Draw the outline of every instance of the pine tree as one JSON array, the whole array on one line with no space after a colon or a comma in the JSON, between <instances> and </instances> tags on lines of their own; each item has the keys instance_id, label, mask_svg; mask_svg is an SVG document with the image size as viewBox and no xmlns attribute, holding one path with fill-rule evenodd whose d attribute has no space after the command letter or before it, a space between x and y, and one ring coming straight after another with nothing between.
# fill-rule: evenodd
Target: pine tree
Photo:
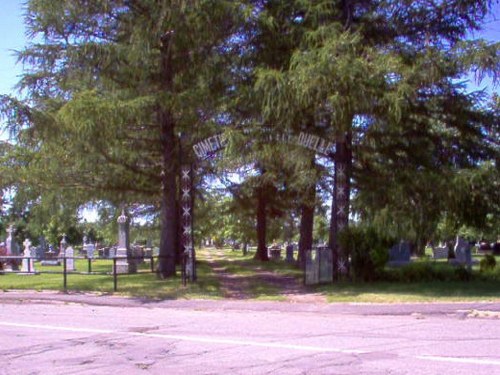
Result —
<instances>
[{"instance_id":1,"label":"pine tree","mask_svg":"<svg viewBox=\"0 0 500 375\"><path fill-rule=\"evenodd\" d=\"M177 182L180 133L193 134L208 123L213 115L223 86L224 54L239 12L235 4L229 1L165 0L124 1L104 0L99 1L71 0L60 1L32 0L27 3L27 24L29 32L40 39L20 53L20 60L30 68L19 85L27 93L26 104L16 106L27 109L28 115L20 120L18 111L10 117L10 125L17 126L19 140L24 133L32 144L28 152L32 159L29 176L32 183L47 187L56 185L81 192L81 198L108 199L116 204L138 202L149 204L160 212L161 224L159 275L166 278L175 274L175 256L177 249ZM12 101L4 101L4 109L12 105Z\"/></svg>"},{"instance_id":2,"label":"pine tree","mask_svg":"<svg viewBox=\"0 0 500 375\"><path fill-rule=\"evenodd\" d=\"M407 119L417 119L424 138L437 140L434 133L437 125L453 131L480 135L480 129L493 124L491 116L478 116L477 107L469 111L460 111L460 116L450 116L450 105L458 98L465 103L473 103L473 97L459 94L463 89L457 81L471 69L476 69L481 73L499 73L498 46L478 41L465 41L467 33L479 28L489 9L491 1L449 1L445 2L407 1L343 1L305 1L305 12L297 19L308 27L294 52L289 68L261 70L259 84L267 94L265 98L266 113L273 113L273 117L285 120L298 112L326 113L331 134L338 139L335 161L335 177L331 219L330 245L334 253L334 262L338 257L342 265L347 265L347 249L341 249L337 241L338 232L348 226L348 215L353 182L358 192L368 188L357 176L355 166L366 157L362 144L369 129L384 125L383 134L390 135L392 130L399 129L403 132L411 126ZM437 142L446 142L446 138L438 138ZM458 137L455 145L463 144ZM428 105L430 110L421 110ZM382 168L391 168L389 163Z\"/></svg>"}]
</instances>

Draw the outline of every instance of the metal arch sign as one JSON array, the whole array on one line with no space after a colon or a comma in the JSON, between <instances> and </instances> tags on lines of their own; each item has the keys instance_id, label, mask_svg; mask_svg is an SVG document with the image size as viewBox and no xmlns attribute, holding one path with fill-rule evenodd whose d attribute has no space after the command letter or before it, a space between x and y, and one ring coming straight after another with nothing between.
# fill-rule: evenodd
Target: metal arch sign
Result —
<instances>
[{"instance_id":1,"label":"metal arch sign","mask_svg":"<svg viewBox=\"0 0 500 375\"><path fill-rule=\"evenodd\" d=\"M310 133L300 132L298 135L289 133L273 134L267 134L265 139L269 142L277 142L295 145L303 147L312 150L321 155L330 156L335 153L335 143ZM205 159L227 146L228 141L223 132L215 135L206 138L193 145L193 150L196 156L200 159Z\"/></svg>"},{"instance_id":2,"label":"metal arch sign","mask_svg":"<svg viewBox=\"0 0 500 375\"><path fill-rule=\"evenodd\" d=\"M192 189L193 167L190 163L181 167L181 206L182 212L181 221L182 231L181 240L184 252L187 256L186 272L191 282L196 279L196 268L192 226L193 222ZM263 141L288 144L305 148L313 151L318 154L331 158L337 157L338 145L336 141L330 141L314 134L303 132L297 134L289 133L278 133L268 132L263 137ZM342 173L345 167L342 162L335 161L334 201L332 213L335 217L334 224L335 234L345 225L348 219L348 207L349 177ZM194 153L199 160L207 159L226 147L228 143L228 139L225 133L218 133L195 143L192 147ZM347 261L342 257L333 261L338 264ZM336 270L335 272L345 272Z\"/></svg>"}]
</instances>

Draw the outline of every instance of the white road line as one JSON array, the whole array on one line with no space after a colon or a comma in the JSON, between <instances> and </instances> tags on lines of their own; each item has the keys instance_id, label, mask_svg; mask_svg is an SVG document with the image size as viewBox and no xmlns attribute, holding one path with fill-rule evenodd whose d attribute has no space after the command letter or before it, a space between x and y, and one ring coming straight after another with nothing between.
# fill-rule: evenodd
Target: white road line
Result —
<instances>
[{"instance_id":1,"label":"white road line","mask_svg":"<svg viewBox=\"0 0 500 375\"><path fill-rule=\"evenodd\" d=\"M370 353L366 351L313 346L289 344L276 342L263 342L207 337L203 337L180 335L173 335L153 333L137 332L117 331L106 329L85 328L43 325L22 323L4 322L0 322L0 326L58 331L98 334L117 334L127 336L135 336L155 338L213 344L223 344L239 346L246 346L283 349L302 351L353 354L365 354ZM431 355L422 355L413 357L422 360L483 365L489 365L500 366L500 360L460 357L433 356Z\"/></svg>"},{"instance_id":2,"label":"white road line","mask_svg":"<svg viewBox=\"0 0 500 375\"><path fill-rule=\"evenodd\" d=\"M136 336L156 338L203 343L216 344L222 344L271 348L275 348L301 351L324 352L330 352L348 354L363 354L368 352L359 350L349 349L341 349L337 348L290 344L274 342L259 342L255 341L214 338L191 336L150 333L119 331L100 329L56 326L5 322L0 322L0 326L6 326L22 328L37 329L72 332L106 334L118 334L127 336Z\"/></svg>"},{"instance_id":3,"label":"white road line","mask_svg":"<svg viewBox=\"0 0 500 375\"><path fill-rule=\"evenodd\" d=\"M461 363L471 364L484 365L491 365L500 366L500 360L480 359L476 358L458 357L433 356L428 355L424 355L415 357L418 359L436 361L446 362Z\"/></svg>"}]
</instances>

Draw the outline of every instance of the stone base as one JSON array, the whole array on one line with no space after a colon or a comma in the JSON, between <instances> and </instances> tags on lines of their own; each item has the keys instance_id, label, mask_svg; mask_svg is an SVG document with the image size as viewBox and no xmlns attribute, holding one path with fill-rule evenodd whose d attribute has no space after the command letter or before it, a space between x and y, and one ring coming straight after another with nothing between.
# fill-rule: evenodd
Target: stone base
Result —
<instances>
[{"instance_id":1,"label":"stone base","mask_svg":"<svg viewBox=\"0 0 500 375\"><path fill-rule=\"evenodd\" d=\"M137 268L136 264L129 262L125 262L121 261L116 263L116 273L119 274L135 273L137 272Z\"/></svg>"},{"instance_id":2,"label":"stone base","mask_svg":"<svg viewBox=\"0 0 500 375\"><path fill-rule=\"evenodd\" d=\"M26 276L30 276L39 275L39 272L20 272L18 273L17 274L17 275Z\"/></svg>"},{"instance_id":3,"label":"stone base","mask_svg":"<svg viewBox=\"0 0 500 375\"><path fill-rule=\"evenodd\" d=\"M59 261L55 260L44 260L39 263L43 266L59 266L62 264Z\"/></svg>"}]
</instances>

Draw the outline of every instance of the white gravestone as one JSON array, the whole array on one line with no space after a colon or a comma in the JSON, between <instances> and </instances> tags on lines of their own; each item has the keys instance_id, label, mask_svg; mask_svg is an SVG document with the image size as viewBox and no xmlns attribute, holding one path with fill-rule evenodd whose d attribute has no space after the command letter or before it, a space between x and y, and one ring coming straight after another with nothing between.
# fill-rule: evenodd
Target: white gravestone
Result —
<instances>
[{"instance_id":1,"label":"white gravestone","mask_svg":"<svg viewBox=\"0 0 500 375\"><path fill-rule=\"evenodd\" d=\"M68 244L66 239L66 235L64 233L63 235L60 244L58 258L58 260L62 261L62 260L65 256L65 252Z\"/></svg>"},{"instance_id":2,"label":"white gravestone","mask_svg":"<svg viewBox=\"0 0 500 375\"><path fill-rule=\"evenodd\" d=\"M95 254L95 245L91 243L87 243L83 245L83 251L86 255L88 259L93 259Z\"/></svg>"},{"instance_id":3,"label":"white gravestone","mask_svg":"<svg viewBox=\"0 0 500 375\"><path fill-rule=\"evenodd\" d=\"M31 252L31 242L28 238L23 242L24 248L22 266L21 272L24 273L35 273L34 263Z\"/></svg>"},{"instance_id":4,"label":"white gravestone","mask_svg":"<svg viewBox=\"0 0 500 375\"><path fill-rule=\"evenodd\" d=\"M73 256L74 258L74 250L71 246L66 248L65 256L66 258L66 270L69 271L75 271L75 262Z\"/></svg>"}]
</instances>

